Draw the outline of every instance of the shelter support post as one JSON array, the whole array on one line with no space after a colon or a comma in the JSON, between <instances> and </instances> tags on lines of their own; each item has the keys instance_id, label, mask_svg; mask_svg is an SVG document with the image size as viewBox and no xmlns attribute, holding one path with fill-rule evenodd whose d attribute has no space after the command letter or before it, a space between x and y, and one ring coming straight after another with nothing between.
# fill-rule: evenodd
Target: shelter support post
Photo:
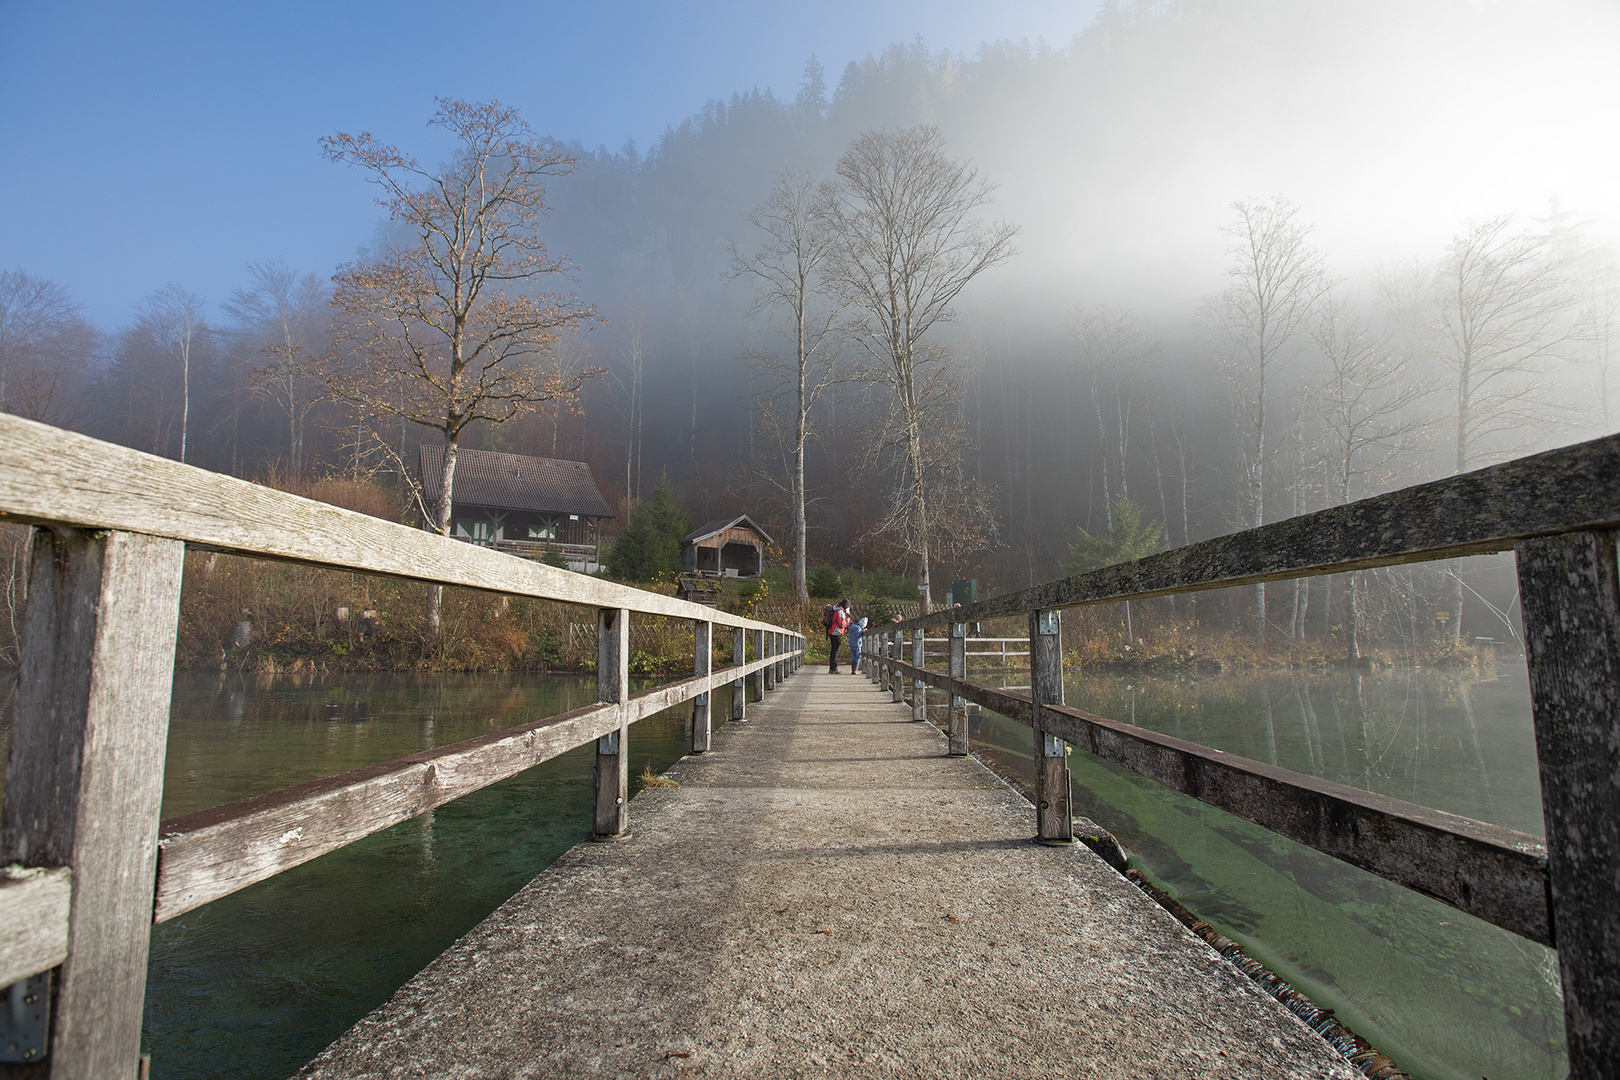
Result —
<instances>
[{"instance_id":1,"label":"shelter support post","mask_svg":"<svg viewBox=\"0 0 1620 1080\"><path fill-rule=\"evenodd\" d=\"M593 834L596 839L622 838L627 832L626 805L628 797L628 723L622 721L618 729L598 738L594 778L595 802ZM597 701L622 704L628 703L629 609L601 608L598 612L598 642Z\"/></svg>"},{"instance_id":2,"label":"shelter support post","mask_svg":"<svg viewBox=\"0 0 1620 1080\"><path fill-rule=\"evenodd\" d=\"M710 749L711 731L711 691L706 691L693 698L692 753L704 753ZM694 625L694 675L702 677L712 673L712 655L713 623L705 620L695 620Z\"/></svg>"},{"instance_id":3,"label":"shelter support post","mask_svg":"<svg viewBox=\"0 0 1620 1080\"><path fill-rule=\"evenodd\" d=\"M1043 842L1073 843L1073 825L1066 744L1052 732L1044 706L1064 704L1060 611L1036 609L1029 612L1031 692L1036 773L1037 839Z\"/></svg>"},{"instance_id":4,"label":"shelter support post","mask_svg":"<svg viewBox=\"0 0 1620 1080\"><path fill-rule=\"evenodd\" d=\"M0 864L70 868L67 955L55 972L46 1067L54 1080L88 1080L136 1076L153 909L159 820L184 552L184 542L125 532L43 528L34 531L0 837Z\"/></svg>"},{"instance_id":5,"label":"shelter support post","mask_svg":"<svg viewBox=\"0 0 1620 1080\"><path fill-rule=\"evenodd\" d=\"M950 697L948 725L948 754L955 756L966 756L969 752L966 700L953 692ZM953 679L964 680L966 675L966 623L952 623L950 627L949 650L949 674Z\"/></svg>"},{"instance_id":6,"label":"shelter support post","mask_svg":"<svg viewBox=\"0 0 1620 1080\"><path fill-rule=\"evenodd\" d=\"M1620 579L1616 559L1616 533L1591 530L1522 541L1515 547L1546 829L1553 924L1562 982L1571 1080L1593 1080L1620 1075L1620 910L1615 903L1615 886L1620 880Z\"/></svg>"}]
</instances>

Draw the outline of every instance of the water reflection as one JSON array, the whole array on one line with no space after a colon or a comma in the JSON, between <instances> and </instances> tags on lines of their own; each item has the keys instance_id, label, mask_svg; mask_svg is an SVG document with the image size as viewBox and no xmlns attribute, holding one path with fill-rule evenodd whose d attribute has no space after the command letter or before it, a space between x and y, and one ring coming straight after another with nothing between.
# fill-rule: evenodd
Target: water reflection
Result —
<instances>
[{"instance_id":1,"label":"water reflection","mask_svg":"<svg viewBox=\"0 0 1620 1080\"><path fill-rule=\"evenodd\" d=\"M1076 810L1118 834L1138 865L1204 917L1423 1080L1475 1080L1482 1075L1557 1078L1566 1075L1556 954L1548 950L1077 751L1070 763ZM1064 685L1068 704L1242 756L1538 835L1543 831L1527 680L1522 666L1505 664L1499 678L1459 673L1286 673L1198 680L1070 676ZM971 732L976 746L1010 775L1032 777L1027 729L987 712Z\"/></svg>"},{"instance_id":2,"label":"water reflection","mask_svg":"<svg viewBox=\"0 0 1620 1080\"><path fill-rule=\"evenodd\" d=\"M153 933L143 1040L156 1078L281 1078L289 1075L590 831L593 752L585 747L161 925ZM569 677L392 675L248 677L180 674L174 687L163 809L168 817L424 750L587 705L595 700L594 679ZM666 768L690 746L689 705L637 723L630 738L631 774ZM715 715L729 716L730 690L716 691Z\"/></svg>"}]
</instances>

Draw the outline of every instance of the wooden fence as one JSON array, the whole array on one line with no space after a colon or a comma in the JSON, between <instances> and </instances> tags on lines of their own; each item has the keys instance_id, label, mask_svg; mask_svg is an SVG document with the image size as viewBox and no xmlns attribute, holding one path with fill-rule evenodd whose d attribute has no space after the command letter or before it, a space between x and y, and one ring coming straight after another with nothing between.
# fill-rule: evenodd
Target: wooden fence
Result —
<instances>
[{"instance_id":1,"label":"wooden fence","mask_svg":"<svg viewBox=\"0 0 1620 1080\"><path fill-rule=\"evenodd\" d=\"M734 719L799 666L804 639L797 631L562 570L287 494L7 415L0 415L0 520L35 526L0 837L0 993L15 1025L0 1052L0 1074L95 1080L137 1077L149 927L595 740L594 834L608 840L625 834L630 724L687 701L693 702L693 752L709 749L711 690L731 681ZM184 552L188 547L567 602L596 610L598 704L429 751L160 822L159 816ZM694 676L633 695L627 688L631 612L689 620L694 628ZM736 664L712 669L714 627L730 629Z\"/></svg>"},{"instance_id":2,"label":"wooden fence","mask_svg":"<svg viewBox=\"0 0 1620 1080\"><path fill-rule=\"evenodd\" d=\"M1066 743L1559 951L1572 1079L1620 1076L1620 614L1615 528L1620 527L1620 436L1614 436L1303 516L910 620L871 640L868 672L900 702L909 679L915 720L926 718L927 687L948 693L948 752L969 753L965 703L975 702L1033 729L1038 837L1054 842L1072 841ZM1064 704L1060 612L1068 608L1507 550L1515 553L1520 587L1547 840L1238 757L1092 714ZM1031 693L1015 693L966 680L966 624L1011 615L1028 617ZM946 630L949 652L945 672L926 667L926 628Z\"/></svg>"}]
</instances>

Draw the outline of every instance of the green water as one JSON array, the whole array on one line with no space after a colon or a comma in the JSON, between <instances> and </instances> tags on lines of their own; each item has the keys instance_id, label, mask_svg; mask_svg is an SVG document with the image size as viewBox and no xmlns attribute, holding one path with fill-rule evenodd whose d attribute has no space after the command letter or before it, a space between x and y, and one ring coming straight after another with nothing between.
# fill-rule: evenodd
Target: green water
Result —
<instances>
[{"instance_id":1,"label":"green water","mask_svg":"<svg viewBox=\"0 0 1620 1080\"><path fill-rule=\"evenodd\" d=\"M157 1078L280 1078L289 1075L590 830L592 750L586 747L155 928L149 974L145 1038ZM1563 1077L1562 1014L1554 953L1077 752L1071 759L1076 809L1117 833L1138 865L1196 911L1423 1080ZM1176 680L1070 677L1065 692L1071 704L1241 755L1537 834L1542 825L1523 665L1505 662L1501 678L1390 674ZM595 699L592 678L500 676L423 677L399 675L256 679L185 674L176 678L162 812L170 816L441 745L584 705ZM636 724L630 740L632 774L662 769L686 751L688 706ZM972 729L975 746L1008 774L1030 777L1030 733L1008 720L986 713ZM729 688L716 694L715 716L728 715ZM0 754L8 724L0 715Z\"/></svg>"},{"instance_id":2,"label":"green water","mask_svg":"<svg viewBox=\"0 0 1620 1080\"><path fill-rule=\"evenodd\" d=\"M286 1078L590 831L594 750L589 745L154 928L149 968L143 1041L156 1079ZM267 678L182 674L175 680L162 815L173 816L468 738L591 703L596 699L594 678L395 675ZM629 739L632 778L648 765L660 772L690 748L690 705L636 723ZM714 716L729 716L730 687L716 693ZM9 724L0 717L0 754Z\"/></svg>"},{"instance_id":3,"label":"green water","mask_svg":"<svg viewBox=\"0 0 1620 1080\"><path fill-rule=\"evenodd\" d=\"M1474 1080L1511 1077L1556 1080L1567 1074L1556 953L1077 751L1070 758L1075 810L1116 833L1137 865L1195 911L1421 1080ZM1521 661L1504 660L1499 678L1432 673L1329 674L1193 680L1069 676L1065 700L1076 707L1243 756L1538 835L1543 832L1527 679ZM971 733L975 747L1014 778L1033 779L1030 732L1014 722L986 712Z\"/></svg>"}]
</instances>

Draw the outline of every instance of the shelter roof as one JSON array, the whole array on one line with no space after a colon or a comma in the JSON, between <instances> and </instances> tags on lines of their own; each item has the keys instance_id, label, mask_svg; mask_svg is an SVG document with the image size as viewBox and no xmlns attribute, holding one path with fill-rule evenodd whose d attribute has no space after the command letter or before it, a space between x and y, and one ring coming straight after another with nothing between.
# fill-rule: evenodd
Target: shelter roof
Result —
<instances>
[{"instance_id":1,"label":"shelter roof","mask_svg":"<svg viewBox=\"0 0 1620 1080\"><path fill-rule=\"evenodd\" d=\"M758 523L745 513L738 516L711 521L683 537L682 543L693 543L706 539L731 528L742 526L754 531L768 544L774 542Z\"/></svg>"},{"instance_id":2,"label":"shelter roof","mask_svg":"<svg viewBox=\"0 0 1620 1080\"><path fill-rule=\"evenodd\" d=\"M463 449L458 452L454 482L454 501L459 504L552 514L571 514L600 518L616 517L596 485L587 463L521 455ZM422 445L419 455L419 469L425 501L431 505L440 497L444 457L443 446Z\"/></svg>"}]
</instances>

